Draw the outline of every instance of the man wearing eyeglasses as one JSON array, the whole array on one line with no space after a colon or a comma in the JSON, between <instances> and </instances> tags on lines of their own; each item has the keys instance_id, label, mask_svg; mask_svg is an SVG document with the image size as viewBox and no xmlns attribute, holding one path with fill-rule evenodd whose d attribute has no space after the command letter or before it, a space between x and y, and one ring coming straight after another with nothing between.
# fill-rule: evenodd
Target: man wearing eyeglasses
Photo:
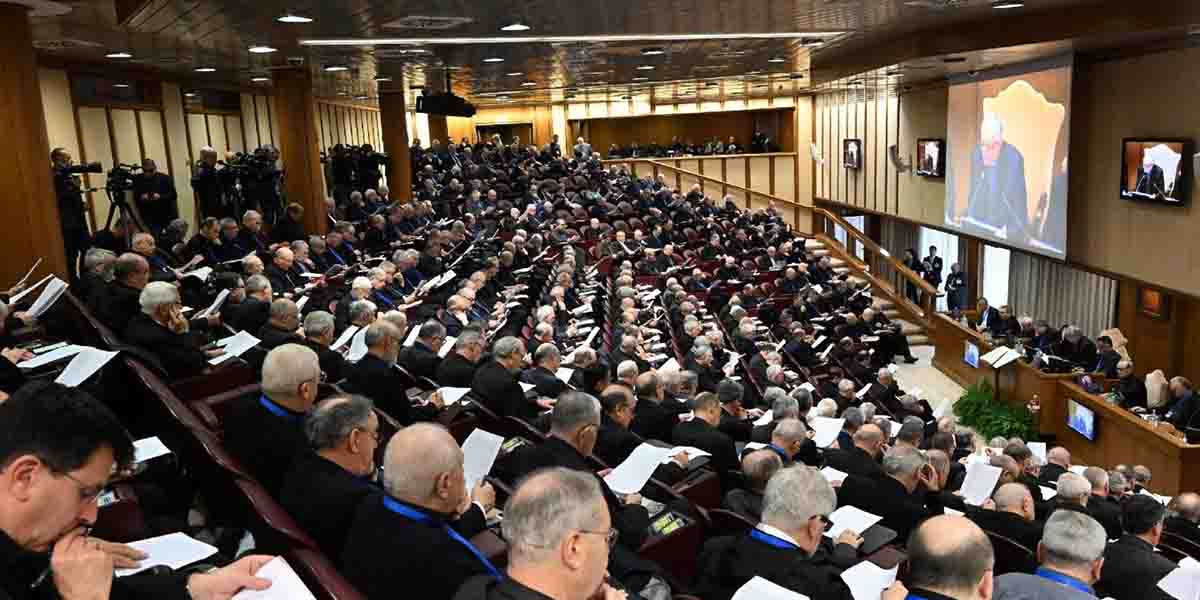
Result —
<instances>
[{"instance_id":1,"label":"man wearing eyeglasses","mask_svg":"<svg viewBox=\"0 0 1200 600\"><path fill-rule=\"evenodd\" d=\"M423 423L409 426L396 433L388 443L384 458L383 485L384 494L370 496L359 504L348 529L341 564L341 572L365 597L372 598L394 597L401 590L419 590L419 597L433 600L450 599L462 581L479 574L499 578L503 575L469 539L485 529L485 513L494 506L495 494L488 483L479 483L469 490L464 475L463 452L448 431L440 425Z\"/></svg>"},{"instance_id":2,"label":"man wearing eyeglasses","mask_svg":"<svg viewBox=\"0 0 1200 600\"><path fill-rule=\"evenodd\" d=\"M227 600L243 588L262 590L271 582L252 576L272 557L250 556L208 574L162 574L148 571L118 579L114 578L114 546L86 535L98 516L97 500L113 472L128 468L135 452L130 438L114 414L83 391L43 380L28 384L0 406L0 465L0 550L0 598L34 598L95 599L141 597L177 600Z\"/></svg>"},{"instance_id":3,"label":"man wearing eyeglasses","mask_svg":"<svg viewBox=\"0 0 1200 600\"><path fill-rule=\"evenodd\" d=\"M845 566L857 562L857 547L862 542L856 532L847 530L839 534L832 553L817 552L825 532L832 525L827 516L837 507L837 496L830 484L814 469L803 466L794 466L779 471L768 481L763 497L762 516L758 525L747 534L715 538L705 543L700 553L697 590L704 600L728 599L752 578L758 576L815 600L849 600L853 596L840 576L841 569L834 564ZM894 590L888 590L883 597L889 600Z\"/></svg>"}]
</instances>

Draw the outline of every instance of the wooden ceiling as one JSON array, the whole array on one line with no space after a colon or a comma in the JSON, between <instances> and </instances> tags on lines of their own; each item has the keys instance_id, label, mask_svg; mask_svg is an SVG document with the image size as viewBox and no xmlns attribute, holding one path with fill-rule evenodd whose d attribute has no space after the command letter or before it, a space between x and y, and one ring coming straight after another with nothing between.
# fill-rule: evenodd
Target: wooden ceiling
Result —
<instances>
[{"instance_id":1,"label":"wooden ceiling","mask_svg":"<svg viewBox=\"0 0 1200 600\"><path fill-rule=\"evenodd\" d=\"M402 2L375 0L308 0L243 2L231 0L82 0L65 17L33 18L35 43L44 57L55 61L164 72L189 87L270 86L253 78L269 77L271 68L300 62L313 71L318 96L374 99L381 85L442 90L448 73L455 92L478 102L559 100L568 97L600 99L653 94L659 103L667 98L730 98L796 93L850 82L855 74L899 85L939 78L960 67L946 67L932 44L922 53L922 32L956 35L968 55L985 49L969 47L974 33L1005 28L1005 23L1046 15L1088 14L1116 0L1026 0L1028 7L1015 10L993 10L992 0L607 0L601 3L560 0L415 0ZM1034 33L1016 29L1005 38L1020 49L991 50L972 58L972 64L1001 65L1072 49L1072 43L1030 37ZM596 36L672 36L696 34L745 34L726 39L595 41ZM510 36L577 36L588 41L498 43ZM336 46L302 45L301 41L339 38L363 39L362 45ZM896 49L897 60L870 60L872 47ZM275 20L286 12L313 18L310 24L287 24ZM370 45L379 38L424 39L424 44ZM270 54L252 54L247 49L258 44L278 49ZM500 29L517 22L528 26L527 32L505 32ZM448 38L490 38L470 43L442 43ZM131 59L105 59L106 53L128 51ZM1149 23L1131 23L1128 27L1141 32ZM661 48L662 55L643 55L650 47ZM198 67L213 67L215 72L197 73ZM788 34L764 40L758 34Z\"/></svg>"}]
</instances>

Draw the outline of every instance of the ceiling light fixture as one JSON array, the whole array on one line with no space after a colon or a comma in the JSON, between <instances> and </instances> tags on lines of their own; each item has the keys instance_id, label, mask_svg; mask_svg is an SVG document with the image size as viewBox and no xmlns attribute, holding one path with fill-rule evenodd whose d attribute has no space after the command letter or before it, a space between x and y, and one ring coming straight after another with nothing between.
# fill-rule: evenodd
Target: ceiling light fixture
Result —
<instances>
[{"instance_id":1,"label":"ceiling light fixture","mask_svg":"<svg viewBox=\"0 0 1200 600\"><path fill-rule=\"evenodd\" d=\"M285 23L294 24L310 23L314 20L312 18L292 13L286 13L277 18L277 21Z\"/></svg>"},{"instance_id":2,"label":"ceiling light fixture","mask_svg":"<svg viewBox=\"0 0 1200 600\"><path fill-rule=\"evenodd\" d=\"M377 77L375 78L375 82L380 83L393 81L394 80L390 77L382 76L384 77Z\"/></svg>"},{"instance_id":3,"label":"ceiling light fixture","mask_svg":"<svg viewBox=\"0 0 1200 600\"><path fill-rule=\"evenodd\" d=\"M105 57L111 59L129 59L133 57L131 53L123 51L117 51L106 54Z\"/></svg>"},{"instance_id":4,"label":"ceiling light fixture","mask_svg":"<svg viewBox=\"0 0 1200 600\"><path fill-rule=\"evenodd\" d=\"M660 47L650 47L642 49L641 54L645 56L654 56L661 55L665 54L665 50Z\"/></svg>"},{"instance_id":5,"label":"ceiling light fixture","mask_svg":"<svg viewBox=\"0 0 1200 600\"><path fill-rule=\"evenodd\" d=\"M500 29L501 31L512 32L527 31L531 29L530 26L518 21L515 21L511 23L501 27Z\"/></svg>"},{"instance_id":6,"label":"ceiling light fixture","mask_svg":"<svg viewBox=\"0 0 1200 600\"><path fill-rule=\"evenodd\" d=\"M212 67L196 67L194 72L205 73L211 73L216 71L216 68Z\"/></svg>"},{"instance_id":7,"label":"ceiling light fixture","mask_svg":"<svg viewBox=\"0 0 1200 600\"><path fill-rule=\"evenodd\" d=\"M1025 4L1024 0L998 0L992 3L992 9L1011 9L1024 8Z\"/></svg>"},{"instance_id":8,"label":"ceiling light fixture","mask_svg":"<svg viewBox=\"0 0 1200 600\"><path fill-rule=\"evenodd\" d=\"M276 48L265 45L260 44L249 47L248 51L251 53L260 54L267 54L276 52L278 50Z\"/></svg>"},{"instance_id":9,"label":"ceiling light fixture","mask_svg":"<svg viewBox=\"0 0 1200 600\"><path fill-rule=\"evenodd\" d=\"M184 96L190 98L194 98L198 96L198 94L194 92L188 92L184 94Z\"/></svg>"},{"instance_id":10,"label":"ceiling light fixture","mask_svg":"<svg viewBox=\"0 0 1200 600\"><path fill-rule=\"evenodd\" d=\"M370 96L364 95L359 95L354 97L355 100L368 100Z\"/></svg>"},{"instance_id":11,"label":"ceiling light fixture","mask_svg":"<svg viewBox=\"0 0 1200 600\"><path fill-rule=\"evenodd\" d=\"M504 62L505 58L494 56L492 57L483 58L482 62L487 63L497 63Z\"/></svg>"},{"instance_id":12,"label":"ceiling light fixture","mask_svg":"<svg viewBox=\"0 0 1200 600\"><path fill-rule=\"evenodd\" d=\"M654 70L656 67L653 65L641 65L635 68L638 70L643 71Z\"/></svg>"},{"instance_id":13,"label":"ceiling light fixture","mask_svg":"<svg viewBox=\"0 0 1200 600\"><path fill-rule=\"evenodd\" d=\"M250 81L256 83L270 82L270 77L261 76L251 77Z\"/></svg>"},{"instance_id":14,"label":"ceiling light fixture","mask_svg":"<svg viewBox=\"0 0 1200 600\"><path fill-rule=\"evenodd\" d=\"M786 59L782 57L773 57L767 60L767 62L772 63L782 63L786 62Z\"/></svg>"},{"instance_id":15,"label":"ceiling light fixture","mask_svg":"<svg viewBox=\"0 0 1200 600\"><path fill-rule=\"evenodd\" d=\"M640 76L638 77L634 77L633 76L632 81L636 82L640 81L644 81L648 80L648 77Z\"/></svg>"},{"instance_id":16,"label":"ceiling light fixture","mask_svg":"<svg viewBox=\"0 0 1200 600\"><path fill-rule=\"evenodd\" d=\"M329 72L336 72L347 71L349 68L343 65L329 65L324 67L324 71Z\"/></svg>"},{"instance_id":17,"label":"ceiling light fixture","mask_svg":"<svg viewBox=\"0 0 1200 600\"><path fill-rule=\"evenodd\" d=\"M524 74L523 72L519 71L512 71L514 72L509 72L508 71L507 76L520 76Z\"/></svg>"},{"instance_id":18,"label":"ceiling light fixture","mask_svg":"<svg viewBox=\"0 0 1200 600\"><path fill-rule=\"evenodd\" d=\"M671 34L620 34L596 35L526 36L440 37L384 38L357 37L341 38L313 38L301 39L299 43L305 46L358 46L421 45L515 44L635 42L656 41L660 42L765 39L804 39L839 36L851 32L840 30L801 32L764 32Z\"/></svg>"},{"instance_id":19,"label":"ceiling light fixture","mask_svg":"<svg viewBox=\"0 0 1200 600\"><path fill-rule=\"evenodd\" d=\"M537 83L533 81L526 81L521 84L521 85L526 87L535 86L537 85Z\"/></svg>"},{"instance_id":20,"label":"ceiling light fixture","mask_svg":"<svg viewBox=\"0 0 1200 600\"><path fill-rule=\"evenodd\" d=\"M116 83L112 85L115 88L129 88L131 84L123 83Z\"/></svg>"}]
</instances>

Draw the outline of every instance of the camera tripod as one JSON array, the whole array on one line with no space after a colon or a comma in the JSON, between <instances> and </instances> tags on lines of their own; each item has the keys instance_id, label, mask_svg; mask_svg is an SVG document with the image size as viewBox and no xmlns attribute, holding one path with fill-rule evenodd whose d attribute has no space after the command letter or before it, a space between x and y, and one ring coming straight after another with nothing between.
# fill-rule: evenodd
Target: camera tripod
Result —
<instances>
[{"instance_id":1,"label":"camera tripod","mask_svg":"<svg viewBox=\"0 0 1200 600\"><path fill-rule=\"evenodd\" d=\"M120 222L131 223L136 226L138 230L154 234L145 224L134 207L130 205L126 194L132 194L132 190L122 190L115 192L106 186L104 189L110 205L105 225L105 229L111 228L115 216L119 215ZM132 237L134 232L127 226L125 232L125 241L128 247L132 247Z\"/></svg>"}]
</instances>

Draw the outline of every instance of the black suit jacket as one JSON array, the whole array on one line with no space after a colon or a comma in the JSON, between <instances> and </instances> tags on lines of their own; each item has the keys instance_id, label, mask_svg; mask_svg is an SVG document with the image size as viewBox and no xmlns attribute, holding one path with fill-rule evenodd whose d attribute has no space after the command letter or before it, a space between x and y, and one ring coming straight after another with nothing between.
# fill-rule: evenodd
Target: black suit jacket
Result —
<instances>
[{"instance_id":1,"label":"black suit jacket","mask_svg":"<svg viewBox=\"0 0 1200 600\"><path fill-rule=\"evenodd\" d=\"M289 343L302 344L306 340L297 334L295 330L282 330L275 327L268 322L255 335L261 340L259 345L268 349L273 349L281 345Z\"/></svg>"},{"instance_id":2,"label":"black suit jacket","mask_svg":"<svg viewBox=\"0 0 1200 600\"><path fill-rule=\"evenodd\" d=\"M196 342L192 334L177 334L154 321L149 316L139 312L129 322L122 336L125 342L142 348L156 356L169 376L173 378L186 378L201 374L207 366L207 358Z\"/></svg>"},{"instance_id":3,"label":"black suit jacket","mask_svg":"<svg viewBox=\"0 0 1200 600\"><path fill-rule=\"evenodd\" d=\"M664 398L661 403L653 399L639 397L635 409L635 414L629 429L644 439L654 439L666 442L671 440L673 429L678 422L678 415L688 411L688 406L686 402L679 402L671 398Z\"/></svg>"},{"instance_id":4,"label":"black suit jacket","mask_svg":"<svg viewBox=\"0 0 1200 600\"><path fill-rule=\"evenodd\" d=\"M1121 406L1128 410L1136 407L1147 408L1147 396L1145 384L1143 380L1135 375L1131 375L1128 377L1120 379L1117 385L1117 390L1122 396Z\"/></svg>"},{"instance_id":5,"label":"black suit jacket","mask_svg":"<svg viewBox=\"0 0 1200 600\"><path fill-rule=\"evenodd\" d=\"M124 332L132 319L137 315L141 313L139 299L141 290L129 287L119 282L114 281L96 291L96 317L114 332Z\"/></svg>"},{"instance_id":6,"label":"black suit jacket","mask_svg":"<svg viewBox=\"0 0 1200 600\"><path fill-rule=\"evenodd\" d=\"M990 331L998 331L1001 326L1001 319L999 311L994 307L989 306L987 310L987 321L985 325L981 314L973 324L973 327L980 332L986 329Z\"/></svg>"},{"instance_id":7,"label":"black suit jacket","mask_svg":"<svg viewBox=\"0 0 1200 600\"><path fill-rule=\"evenodd\" d=\"M359 505L346 536L340 571L367 599L376 600L395 597L401 589L419 589L421 598L449 600L465 579L488 572L484 564L465 546L452 538L445 530L446 524L452 527L463 537L469 539L484 529L481 512L475 507L455 522L447 515L408 505L432 517L432 522L420 522L391 511L383 503L383 495L366 497Z\"/></svg>"},{"instance_id":8,"label":"black suit jacket","mask_svg":"<svg viewBox=\"0 0 1200 600\"><path fill-rule=\"evenodd\" d=\"M745 489L735 489L727 492L722 501L722 508L738 513L756 522L761 520L763 497L763 493Z\"/></svg>"},{"instance_id":9,"label":"black suit jacket","mask_svg":"<svg viewBox=\"0 0 1200 600\"><path fill-rule=\"evenodd\" d=\"M734 442L732 438L699 418L694 418L688 421L682 422L675 426L672 436L673 443L682 446L692 446L712 454L709 460L714 469L720 474L735 471L740 471L740 463Z\"/></svg>"},{"instance_id":10,"label":"black suit jacket","mask_svg":"<svg viewBox=\"0 0 1200 600\"><path fill-rule=\"evenodd\" d=\"M1123 534L1120 504L1105 497L1091 495L1087 507L1087 513L1094 518L1104 527L1107 539L1111 540L1120 538Z\"/></svg>"},{"instance_id":11,"label":"black suit jacket","mask_svg":"<svg viewBox=\"0 0 1200 600\"><path fill-rule=\"evenodd\" d=\"M1154 548L1147 542L1133 535L1125 535L1115 542L1109 544L1105 552L1105 559L1100 578L1094 586L1098 597L1110 596L1116 600L1166 600L1171 597L1157 587L1157 583L1168 573L1178 567L1176 563L1155 552Z\"/></svg>"},{"instance_id":12,"label":"black suit jacket","mask_svg":"<svg viewBox=\"0 0 1200 600\"><path fill-rule=\"evenodd\" d=\"M1063 474L1069 471L1065 468L1055 463L1048 463L1041 467L1038 479L1041 485L1045 485L1049 487L1056 487L1058 478Z\"/></svg>"},{"instance_id":13,"label":"black suit jacket","mask_svg":"<svg viewBox=\"0 0 1200 600\"><path fill-rule=\"evenodd\" d=\"M1200 547L1200 528L1197 524L1180 517L1172 516L1166 519L1164 525L1167 532L1174 534L1190 541Z\"/></svg>"},{"instance_id":14,"label":"black suit jacket","mask_svg":"<svg viewBox=\"0 0 1200 600\"><path fill-rule=\"evenodd\" d=\"M1118 378L1117 365L1122 359L1121 355L1114 350L1108 350L1097 354L1097 359L1093 365L1089 365L1089 369L1093 372L1099 372L1108 378Z\"/></svg>"},{"instance_id":15,"label":"black suit jacket","mask_svg":"<svg viewBox=\"0 0 1200 600\"><path fill-rule=\"evenodd\" d=\"M371 398L379 408L405 426L418 421L429 421L437 417L438 409L433 405L413 406L405 393L406 388L404 376L393 365L374 355L369 353L346 372L347 387L352 391Z\"/></svg>"},{"instance_id":16,"label":"black suit jacket","mask_svg":"<svg viewBox=\"0 0 1200 600\"><path fill-rule=\"evenodd\" d=\"M435 380L442 386L471 388L477 366L453 350L437 367Z\"/></svg>"},{"instance_id":17,"label":"black suit jacket","mask_svg":"<svg viewBox=\"0 0 1200 600\"><path fill-rule=\"evenodd\" d=\"M617 424L606 414L602 414L597 440L593 451L594 455L611 467L615 467L625 460L642 442L637 435Z\"/></svg>"},{"instance_id":18,"label":"black suit jacket","mask_svg":"<svg viewBox=\"0 0 1200 600\"><path fill-rule=\"evenodd\" d=\"M1157 195L1166 193L1164 173L1163 169L1156 164L1151 166L1151 171L1148 176L1142 168L1137 171L1137 178L1134 191L1146 194Z\"/></svg>"},{"instance_id":19,"label":"black suit jacket","mask_svg":"<svg viewBox=\"0 0 1200 600\"><path fill-rule=\"evenodd\" d=\"M416 377L426 377L434 381L437 374L437 369L442 359L437 354L420 340L416 340L412 345L401 349L398 356L398 363L411 374Z\"/></svg>"},{"instance_id":20,"label":"black suit jacket","mask_svg":"<svg viewBox=\"0 0 1200 600\"><path fill-rule=\"evenodd\" d=\"M324 372L326 381L332 383L340 381L344 378L348 368L348 364L340 353L329 349L327 346L322 346L305 339L302 343L317 353L321 370Z\"/></svg>"},{"instance_id":21,"label":"black suit jacket","mask_svg":"<svg viewBox=\"0 0 1200 600\"><path fill-rule=\"evenodd\" d=\"M338 561L341 557L347 532L353 520L356 509L366 496L382 494L381 488L374 486L364 478L357 477L337 464L311 451L298 454L284 478L278 498L280 503L310 537L316 541L319 548L330 560Z\"/></svg>"},{"instance_id":22,"label":"black suit jacket","mask_svg":"<svg viewBox=\"0 0 1200 600\"><path fill-rule=\"evenodd\" d=\"M802 594L814 600L848 600L853 597L840 576L841 570L829 562L825 554L819 553L809 557L803 550L776 547L746 535L714 538L706 542L700 552L695 590L703 600L729 600L738 589L755 576L759 576L788 589Z\"/></svg>"},{"instance_id":23,"label":"black suit jacket","mask_svg":"<svg viewBox=\"0 0 1200 600\"><path fill-rule=\"evenodd\" d=\"M264 326L269 319L270 302L247 296L238 308L229 324L237 331L257 332Z\"/></svg>"},{"instance_id":24,"label":"black suit jacket","mask_svg":"<svg viewBox=\"0 0 1200 600\"><path fill-rule=\"evenodd\" d=\"M538 366L522 371L520 381L522 382L535 385L535 391L539 397L556 398L567 389L567 385L556 377L554 373L543 367Z\"/></svg>"},{"instance_id":25,"label":"black suit jacket","mask_svg":"<svg viewBox=\"0 0 1200 600\"><path fill-rule=\"evenodd\" d=\"M289 271L285 271L281 269L273 263L264 268L264 274L271 283L272 291L276 293L292 292L295 288L304 286L300 278L295 276Z\"/></svg>"},{"instance_id":26,"label":"black suit jacket","mask_svg":"<svg viewBox=\"0 0 1200 600\"><path fill-rule=\"evenodd\" d=\"M494 360L489 360L476 370L472 384L472 393L480 399L485 406L500 416L512 416L527 420L535 419L540 409L534 402L526 399L525 394L518 381L504 366Z\"/></svg>"},{"instance_id":27,"label":"black suit jacket","mask_svg":"<svg viewBox=\"0 0 1200 600\"><path fill-rule=\"evenodd\" d=\"M309 452L308 443L303 430L304 415L293 412L276 405L283 414L279 415L268 410L261 400L262 394L254 393L237 399L231 409L228 419L222 423L224 445L241 463L274 497L278 498L285 476L291 469L293 463L299 455Z\"/></svg>"},{"instance_id":28,"label":"black suit jacket","mask_svg":"<svg viewBox=\"0 0 1200 600\"><path fill-rule=\"evenodd\" d=\"M865 477L873 477L882 476L883 472L879 462L865 451L855 446L845 449L829 449L824 452L825 465L844 472L850 475L855 475Z\"/></svg>"},{"instance_id":29,"label":"black suit jacket","mask_svg":"<svg viewBox=\"0 0 1200 600\"><path fill-rule=\"evenodd\" d=\"M1032 552L1036 553L1038 544L1042 537L1044 523L1037 521L1027 521L1022 517L1013 513L997 510L972 510L968 515L981 529L1006 537L1019 543Z\"/></svg>"},{"instance_id":30,"label":"black suit jacket","mask_svg":"<svg viewBox=\"0 0 1200 600\"><path fill-rule=\"evenodd\" d=\"M886 475L880 475L872 478L850 475L843 482L837 492L838 506L851 505L882 517L881 524L896 531L899 540L907 540L910 533L922 521L930 516L942 514L943 510L938 494L917 492L909 493L898 480Z\"/></svg>"}]
</instances>

